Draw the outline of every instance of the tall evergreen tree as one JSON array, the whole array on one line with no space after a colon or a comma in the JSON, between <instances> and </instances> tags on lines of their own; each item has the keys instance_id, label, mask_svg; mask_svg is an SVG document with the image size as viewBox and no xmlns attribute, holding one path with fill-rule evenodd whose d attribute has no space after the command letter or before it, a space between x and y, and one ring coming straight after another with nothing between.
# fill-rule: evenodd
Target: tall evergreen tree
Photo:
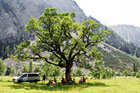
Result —
<instances>
[{"instance_id":1,"label":"tall evergreen tree","mask_svg":"<svg viewBox=\"0 0 140 93\"><path fill-rule=\"evenodd\" d=\"M137 63L133 63L133 70L134 72L138 72L138 67Z\"/></svg>"},{"instance_id":2,"label":"tall evergreen tree","mask_svg":"<svg viewBox=\"0 0 140 93\"><path fill-rule=\"evenodd\" d=\"M33 71L32 64L33 66L32 61L30 61L29 66L29 72L32 73Z\"/></svg>"},{"instance_id":3,"label":"tall evergreen tree","mask_svg":"<svg viewBox=\"0 0 140 93\"><path fill-rule=\"evenodd\" d=\"M7 76L11 74L12 70L12 68L8 66L7 65L5 75L7 75Z\"/></svg>"},{"instance_id":4,"label":"tall evergreen tree","mask_svg":"<svg viewBox=\"0 0 140 93\"><path fill-rule=\"evenodd\" d=\"M4 74L5 70L6 70L5 65L3 61L3 60L0 59L0 76Z\"/></svg>"}]
</instances>

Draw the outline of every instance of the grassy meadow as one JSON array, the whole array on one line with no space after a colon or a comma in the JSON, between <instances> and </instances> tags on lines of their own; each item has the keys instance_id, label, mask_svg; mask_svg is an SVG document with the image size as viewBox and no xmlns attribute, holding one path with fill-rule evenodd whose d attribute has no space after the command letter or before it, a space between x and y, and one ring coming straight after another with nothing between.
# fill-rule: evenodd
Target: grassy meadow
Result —
<instances>
[{"instance_id":1,"label":"grassy meadow","mask_svg":"<svg viewBox=\"0 0 140 93\"><path fill-rule=\"evenodd\" d=\"M11 81L12 77L2 77L2 81L0 81L0 93L140 93L140 80L139 78L127 77L120 77L109 79L96 79L98 80L92 79L87 79L87 83L85 84L67 85L55 85L47 86L45 85L40 82L36 84L37 83L29 83L15 84L12 82Z\"/></svg>"}]
</instances>

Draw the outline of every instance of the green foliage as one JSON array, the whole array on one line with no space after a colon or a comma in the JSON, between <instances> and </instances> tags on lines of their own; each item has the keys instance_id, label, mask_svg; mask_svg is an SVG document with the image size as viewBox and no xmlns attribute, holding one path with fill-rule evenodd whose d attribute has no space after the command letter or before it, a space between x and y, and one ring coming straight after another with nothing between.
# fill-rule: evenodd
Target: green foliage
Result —
<instances>
[{"instance_id":1,"label":"green foliage","mask_svg":"<svg viewBox=\"0 0 140 93\"><path fill-rule=\"evenodd\" d=\"M140 78L140 72L131 72L130 75L134 77Z\"/></svg>"},{"instance_id":2,"label":"green foliage","mask_svg":"<svg viewBox=\"0 0 140 93\"><path fill-rule=\"evenodd\" d=\"M103 73L101 74L101 78L110 78L114 76L115 75L115 71L110 68L106 67L105 66Z\"/></svg>"},{"instance_id":3,"label":"green foliage","mask_svg":"<svg viewBox=\"0 0 140 93\"><path fill-rule=\"evenodd\" d=\"M15 74L18 76L22 74L22 73L23 72L19 71Z\"/></svg>"},{"instance_id":4,"label":"green foliage","mask_svg":"<svg viewBox=\"0 0 140 93\"><path fill-rule=\"evenodd\" d=\"M25 63L21 71L23 73L28 73L29 71L29 70L26 64Z\"/></svg>"},{"instance_id":5,"label":"green foliage","mask_svg":"<svg viewBox=\"0 0 140 93\"><path fill-rule=\"evenodd\" d=\"M77 68L72 71L72 76L77 77L84 76L85 75L81 68Z\"/></svg>"},{"instance_id":6,"label":"green foliage","mask_svg":"<svg viewBox=\"0 0 140 93\"><path fill-rule=\"evenodd\" d=\"M140 72L136 72L136 75L134 75L138 78L140 78Z\"/></svg>"},{"instance_id":7,"label":"green foliage","mask_svg":"<svg viewBox=\"0 0 140 93\"><path fill-rule=\"evenodd\" d=\"M129 74L128 70L124 70L123 73L124 76L129 76Z\"/></svg>"},{"instance_id":8,"label":"green foliage","mask_svg":"<svg viewBox=\"0 0 140 93\"><path fill-rule=\"evenodd\" d=\"M47 63L44 63L42 67L42 73L49 77L59 76L63 75L64 70L63 72L62 69L59 68L61 67L57 67Z\"/></svg>"},{"instance_id":9,"label":"green foliage","mask_svg":"<svg viewBox=\"0 0 140 93\"><path fill-rule=\"evenodd\" d=\"M90 75L94 77L95 78L99 78L97 79L104 78L110 78L114 76L115 72L110 68L104 66L104 62L100 61L95 61L95 67L90 69L92 70L91 71Z\"/></svg>"},{"instance_id":10,"label":"green foliage","mask_svg":"<svg viewBox=\"0 0 140 93\"><path fill-rule=\"evenodd\" d=\"M5 65L3 61L3 60L0 59L0 76L4 74L5 70Z\"/></svg>"},{"instance_id":11,"label":"green foliage","mask_svg":"<svg viewBox=\"0 0 140 93\"><path fill-rule=\"evenodd\" d=\"M16 73L15 72L15 68L13 67L11 67L11 74L13 77Z\"/></svg>"},{"instance_id":12,"label":"green foliage","mask_svg":"<svg viewBox=\"0 0 140 93\"><path fill-rule=\"evenodd\" d=\"M130 75L135 77L136 76L136 72L133 72L133 70L130 74Z\"/></svg>"},{"instance_id":13,"label":"green foliage","mask_svg":"<svg viewBox=\"0 0 140 93\"><path fill-rule=\"evenodd\" d=\"M32 73L33 71L32 65L33 67L32 61L30 61L29 66L29 73Z\"/></svg>"},{"instance_id":14,"label":"green foliage","mask_svg":"<svg viewBox=\"0 0 140 93\"><path fill-rule=\"evenodd\" d=\"M137 63L133 63L133 70L134 72L138 72L138 64Z\"/></svg>"},{"instance_id":15,"label":"green foliage","mask_svg":"<svg viewBox=\"0 0 140 93\"><path fill-rule=\"evenodd\" d=\"M53 76L61 76L62 72L60 68L61 67L54 67Z\"/></svg>"},{"instance_id":16,"label":"green foliage","mask_svg":"<svg viewBox=\"0 0 140 93\"><path fill-rule=\"evenodd\" d=\"M12 68L8 66L7 65L5 75L8 76L11 74L12 70Z\"/></svg>"},{"instance_id":17,"label":"green foliage","mask_svg":"<svg viewBox=\"0 0 140 93\"><path fill-rule=\"evenodd\" d=\"M34 72L41 72L42 68L41 70L40 66L36 66L34 70Z\"/></svg>"}]
</instances>

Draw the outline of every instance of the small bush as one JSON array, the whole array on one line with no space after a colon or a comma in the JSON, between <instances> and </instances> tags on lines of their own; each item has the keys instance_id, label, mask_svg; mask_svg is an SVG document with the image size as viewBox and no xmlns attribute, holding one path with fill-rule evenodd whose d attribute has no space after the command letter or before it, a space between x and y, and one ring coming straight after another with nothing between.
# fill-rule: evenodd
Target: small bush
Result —
<instances>
[{"instance_id":1,"label":"small bush","mask_svg":"<svg viewBox=\"0 0 140 93\"><path fill-rule=\"evenodd\" d=\"M115 74L115 72L110 68L104 66L104 62L100 61L96 61L95 63L95 67L90 70L92 72L89 74L95 78L99 78L97 79L102 78L110 78L114 76Z\"/></svg>"}]
</instances>

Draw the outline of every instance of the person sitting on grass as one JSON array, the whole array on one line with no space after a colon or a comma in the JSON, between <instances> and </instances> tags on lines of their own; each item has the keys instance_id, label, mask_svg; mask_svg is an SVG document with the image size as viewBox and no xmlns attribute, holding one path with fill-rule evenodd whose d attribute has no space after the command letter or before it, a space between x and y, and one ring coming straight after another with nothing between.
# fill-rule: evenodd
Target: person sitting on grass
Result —
<instances>
[{"instance_id":1,"label":"person sitting on grass","mask_svg":"<svg viewBox=\"0 0 140 93\"><path fill-rule=\"evenodd\" d=\"M67 81L68 84L72 85L73 83L73 81L71 77L68 83Z\"/></svg>"},{"instance_id":2,"label":"person sitting on grass","mask_svg":"<svg viewBox=\"0 0 140 93\"><path fill-rule=\"evenodd\" d=\"M76 83L75 79L73 79L71 78L69 82L71 84L76 84Z\"/></svg>"},{"instance_id":3,"label":"person sitting on grass","mask_svg":"<svg viewBox=\"0 0 140 93\"><path fill-rule=\"evenodd\" d=\"M54 78L54 83L57 83L57 81L55 77Z\"/></svg>"},{"instance_id":4,"label":"person sitting on grass","mask_svg":"<svg viewBox=\"0 0 140 93\"><path fill-rule=\"evenodd\" d=\"M86 78L85 77L81 77L80 81L78 82L81 83L86 83Z\"/></svg>"},{"instance_id":5,"label":"person sitting on grass","mask_svg":"<svg viewBox=\"0 0 140 93\"><path fill-rule=\"evenodd\" d=\"M67 83L65 79L66 78L62 78L61 82L62 84L66 84Z\"/></svg>"},{"instance_id":6,"label":"person sitting on grass","mask_svg":"<svg viewBox=\"0 0 140 93\"><path fill-rule=\"evenodd\" d=\"M74 80L73 78L73 83L76 84L75 78Z\"/></svg>"},{"instance_id":7,"label":"person sitting on grass","mask_svg":"<svg viewBox=\"0 0 140 93\"><path fill-rule=\"evenodd\" d=\"M54 84L52 80L49 80L48 84L47 82L47 86L52 85Z\"/></svg>"},{"instance_id":8,"label":"person sitting on grass","mask_svg":"<svg viewBox=\"0 0 140 93\"><path fill-rule=\"evenodd\" d=\"M83 78L81 76L81 80L80 78L79 83L83 83Z\"/></svg>"}]
</instances>

